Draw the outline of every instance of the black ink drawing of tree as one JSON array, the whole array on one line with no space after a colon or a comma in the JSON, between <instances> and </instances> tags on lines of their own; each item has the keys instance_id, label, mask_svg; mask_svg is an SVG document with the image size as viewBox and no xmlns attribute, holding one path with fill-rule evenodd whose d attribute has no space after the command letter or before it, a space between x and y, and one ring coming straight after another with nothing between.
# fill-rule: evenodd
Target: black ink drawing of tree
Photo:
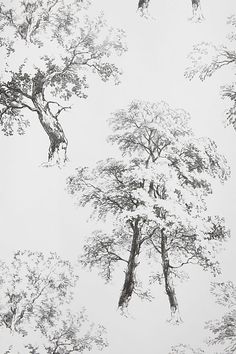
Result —
<instances>
[{"instance_id":1,"label":"black ink drawing of tree","mask_svg":"<svg viewBox=\"0 0 236 354\"><path fill-rule=\"evenodd\" d=\"M208 348L212 346L213 349L215 345L222 346L223 352L220 353L231 354L236 352L236 286L230 281L227 282L215 283L212 284L211 291L215 297L217 303L228 309L228 310L220 319L209 321L207 322L205 328L211 331L211 337L207 339ZM208 354L208 349L198 349L192 348L187 345L182 344L172 348L171 354L186 354L190 353L197 354Z\"/></svg>"},{"instance_id":2,"label":"black ink drawing of tree","mask_svg":"<svg viewBox=\"0 0 236 354\"><path fill-rule=\"evenodd\" d=\"M191 64L187 69L184 75L190 80L197 76L203 81L207 78L212 76L215 72L222 68L226 66L230 66L234 70L233 73L235 76L236 60L236 55L235 46L236 34L235 30L236 24L236 16L232 16L228 19L227 23L233 27L233 31L227 36L228 44L219 45L215 45L211 43L207 42L203 42L194 46L193 50L189 56ZM236 130L236 86L235 81L231 83L227 84L222 87L222 97L228 99L232 102L232 106L230 108L226 113L226 118L229 125L232 125Z\"/></svg>"},{"instance_id":3,"label":"black ink drawing of tree","mask_svg":"<svg viewBox=\"0 0 236 354\"><path fill-rule=\"evenodd\" d=\"M17 336L22 339L23 352L28 354L55 354L82 353L86 350L90 350L94 347L102 349L107 345L105 339L103 338L104 328L100 326L96 327L88 321L84 309L77 313L72 311L68 307L73 298L73 291L78 281L78 277L71 263L60 258L57 254L53 253L46 255L40 252L23 251L17 251L8 263L1 262L0 297L0 329L5 329L12 337L12 342L9 342L7 353L11 353L14 348L14 339ZM36 341L33 339L32 334L36 334Z\"/></svg>"},{"instance_id":4,"label":"black ink drawing of tree","mask_svg":"<svg viewBox=\"0 0 236 354\"><path fill-rule=\"evenodd\" d=\"M50 145L48 155L48 164L63 164L67 159L67 148L68 142L59 120L60 114L71 107L66 102L72 97L86 98L89 78L92 74L97 74L104 82L112 78L118 83L120 72L116 66L111 62L110 57L114 54L120 55L126 49L122 43L123 31L108 27L102 15L90 17L89 12L90 5L89 1L57 0L25 0L13 2L0 2L0 25L1 33L0 37L2 64L0 79L0 124L4 134L10 135L17 131L20 135L24 133L30 121L23 116L28 109L32 116L32 120L36 116L50 140ZM3 66L4 58L6 62Z\"/></svg>"},{"instance_id":5,"label":"black ink drawing of tree","mask_svg":"<svg viewBox=\"0 0 236 354\"><path fill-rule=\"evenodd\" d=\"M122 310L127 306L133 293L143 296L148 296L147 290L143 291L137 276L137 268L141 268L141 252L151 261L155 275L150 278L162 281L169 301L172 320L176 322L180 321L178 303L174 286L176 278L183 278L182 268L188 264L197 264L205 270L211 270L214 274L219 271L216 255L218 247L227 239L229 234L221 217L208 215L206 202L207 196L212 194L211 182L215 178L223 183L229 177L229 169L224 157L218 153L216 144L212 140L205 138L196 138L189 126L189 115L183 110L174 110L165 103L152 103L134 100L126 109L122 109L113 114L110 123L114 133L109 138L110 142L118 144L123 156L122 160L112 158L98 162L94 168L79 167L75 174L67 179L68 192L75 195L80 206L90 205L96 217L106 220L112 216L114 220L114 228L111 234L107 234L100 230L95 231L84 247L84 253L80 260L84 266L100 268L100 273L108 282L111 278L112 273L118 262L123 262L125 269L125 278L118 305Z\"/></svg>"}]
</instances>

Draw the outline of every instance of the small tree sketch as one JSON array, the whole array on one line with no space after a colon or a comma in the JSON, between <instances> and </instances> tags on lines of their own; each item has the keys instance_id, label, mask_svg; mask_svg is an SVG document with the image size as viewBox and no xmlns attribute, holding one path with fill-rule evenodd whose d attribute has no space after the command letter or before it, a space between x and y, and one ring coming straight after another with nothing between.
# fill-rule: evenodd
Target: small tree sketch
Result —
<instances>
[{"instance_id":1,"label":"small tree sketch","mask_svg":"<svg viewBox=\"0 0 236 354\"><path fill-rule=\"evenodd\" d=\"M235 353L236 349L236 286L230 281L223 283L213 283L211 289L212 294L214 295L217 303L227 308L228 310L222 318L218 320L208 321L205 327L210 331L212 335L207 341L207 347L212 346L213 349L215 345L221 345L223 352L222 351L219 353L231 354ZM208 354L208 349L194 349L187 345L182 344L171 348L173 350L168 354L191 354L189 353L198 354L202 353L204 354Z\"/></svg>"},{"instance_id":2,"label":"small tree sketch","mask_svg":"<svg viewBox=\"0 0 236 354\"><path fill-rule=\"evenodd\" d=\"M94 324L89 323L84 310L82 310L78 313L72 313L68 306L73 297L73 290L77 283L78 277L69 261L62 260L57 254L51 253L47 256L40 252L23 251L19 251L14 254L12 261L9 264L1 263L1 271L2 275L0 289L1 296L0 301L0 328L7 330L12 337L7 353L14 353L14 338L18 337L22 339L23 353L44 354L56 354L81 353L96 346L101 349L106 346L106 341L103 339L104 327L95 327Z\"/></svg>"},{"instance_id":3,"label":"small tree sketch","mask_svg":"<svg viewBox=\"0 0 236 354\"><path fill-rule=\"evenodd\" d=\"M125 278L118 304L122 310L127 306L133 293L143 297L148 296L148 291L143 291L137 276L137 268L141 266L141 252L148 258L156 274L149 279L163 281L170 307L173 322L180 322L178 303L175 290L175 279L185 277L181 269L188 264L197 264L205 270L210 270L214 273L220 272L216 256L217 250L229 234L221 217L208 215L206 201L207 196L212 194L211 181L216 178L223 183L229 177L229 169L224 157L219 154L215 142L206 138L195 138L189 124L189 116L184 110L174 110L165 103L152 103L134 100L126 109L122 109L113 114L110 123L114 133L109 137L109 141L118 145L123 155L123 160L111 159L98 162L95 168L78 168L74 176L69 177L67 183L68 191L76 196L80 206L90 205L96 216L105 220L112 215L114 222L114 229L110 235L96 230L85 246L81 262L86 266L92 267L96 266L100 269L100 273L108 282L111 278L113 269L118 262L125 264Z\"/></svg>"},{"instance_id":4,"label":"small tree sketch","mask_svg":"<svg viewBox=\"0 0 236 354\"><path fill-rule=\"evenodd\" d=\"M186 70L185 77L191 80L197 75L203 82L207 77L210 77L218 70L226 66L231 66L232 69L235 69L236 59L235 43L236 37L235 26L236 28L236 16L234 15L229 17L227 23L233 27L233 31L227 36L228 44L226 45L215 45L211 43L207 42L203 42L194 46L192 51L189 56L191 64ZM226 117L228 124L233 126L236 130L236 86L235 81L229 84L222 87L222 97L228 99L232 102L232 106L226 113Z\"/></svg>"},{"instance_id":5,"label":"small tree sketch","mask_svg":"<svg viewBox=\"0 0 236 354\"><path fill-rule=\"evenodd\" d=\"M109 57L115 54L120 55L126 50L122 43L123 31L108 27L103 15L95 16L90 15L90 6L89 1L39 0L41 1L25 0L14 2L0 2L0 24L1 34L0 38L2 63L0 74L0 125L5 135L12 135L15 131L20 134L24 134L30 120L25 114L27 110L32 116L36 116L50 140L50 145L48 155L48 164L63 164L67 159L67 148L68 142L59 120L60 115L71 107L66 102L74 96L86 99L89 79L92 74L97 74L104 82L112 78L118 83L120 72Z\"/></svg>"}]
</instances>

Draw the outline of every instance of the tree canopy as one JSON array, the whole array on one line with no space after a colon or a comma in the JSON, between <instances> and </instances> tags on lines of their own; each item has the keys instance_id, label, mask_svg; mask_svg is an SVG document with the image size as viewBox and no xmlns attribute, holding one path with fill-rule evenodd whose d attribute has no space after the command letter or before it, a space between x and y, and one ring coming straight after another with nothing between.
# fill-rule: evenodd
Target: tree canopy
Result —
<instances>
[{"instance_id":1,"label":"tree canopy","mask_svg":"<svg viewBox=\"0 0 236 354\"><path fill-rule=\"evenodd\" d=\"M224 353L230 354L236 352L236 287L234 283L230 281L226 282L214 283L211 290L215 297L217 303L223 306L228 309L226 313L221 318L217 320L209 321L205 326L212 332L211 338L209 338L209 343L213 345L219 344L224 346Z\"/></svg>"},{"instance_id":2,"label":"tree canopy","mask_svg":"<svg viewBox=\"0 0 236 354\"><path fill-rule=\"evenodd\" d=\"M75 195L80 205L90 205L96 216L105 219L113 214L114 228L110 235L97 230L85 246L81 262L86 266L99 266L102 276L109 280L117 262L124 262L126 268L125 279L119 302L121 308L127 306L133 292L143 296L148 295L147 291L140 290L140 283L137 277L137 268L141 266L141 252L150 260L155 271L155 279L164 281L173 319L178 321L178 304L175 292L174 278L182 276L181 269L187 264L198 264L205 270L210 269L216 274L219 270L216 254L219 247L229 234L222 217L209 215L207 211L206 197L212 194L212 180L217 179L223 183L229 177L229 170L225 158L219 154L216 144L212 140L205 138L196 138L189 125L190 116L183 110L172 108L164 102L156 103L133 101L129 106L114 113L110 121L113 132L108 141L118 145L123 155L123 160L112 158L100 162L92 169L84 167L78 168L73 176L69 177L67 184L69 192Z\"/></svg>"},{"instance_id":3,"label":"tree canopy","mask_svg":"<svg viewBox=\"0 0 236 354\"><path fill-rule=\"evenodd\" d=\"M5 341L7 346L6 353L13 354L16 349L28 354L63 354L83 352L96 346L101 349L106 346L106 342L102 335L104 331L103 327L96 327L88 321L84 308L77 313L71 310L69 305L73 298L73 292L78 280L78 276L73 266L69 261L61 259L57 254L53 253L46 255L40 252L23 251L17 251L9 262L1 262L0 301L0 329L5 337L10 339Z\"/></svg>"},{"instance_id":4,"label":"tree canopy","mask_svg":"<svg viewBox=\"0 0 236 354\"><path fill-rule=\"evenodd\" d=\"M2 64L0 72L0 125L5 135L11 135L15 132L23 135L32 118L35 114L49 138L50 142L48 157L48 163L64 163L67 158L67 148L68 142L61 125L58 120L60 115L71 107L66 103L73 96L86 99L91 74L96 74L104 81L114 78L115 84L119 82L120 71L112 61L112 56L122 54L125 49L122 39L124 34L122 30L110 28L107 24L103 15L93 15L90 2L86 0L81 1L67 0L20 0L12 2L0 2L0 25L1 33L0 37Z\"/></svg>"},{"instance_id":5,"label":"tree canopy","mask_svg":"<svg viewBox=\"0 0 236 354\"><path fill-rule=\"evenodd\" d=\"M215 297L216 303L227 308L228 310L220 319L208 321L205 327L210 331L211 335L207 341L207 349L203 348L193 348L187 345L182 344L172 347L172 351L168 354L202 354L207 354L209 351L209 347L212 346L212 350L216 348L218 353L219 346L221 348L219 353L224 353L231 354L236 351L236 287L233 282L230 281L226 282L218 282L212 283L211 292Z\"/></svg>"},{"instance_id":6,"label":"tree canopy","mask_svg":"<svg viewBox=\"0 0 236 354\"><path fill-rule=\"evenodd\" d=\"M235 34L236 20L236 16L234 15L227 19L229 20L227 22L234 30L227 36L226 44L218 45L208 42L203 42L193 46L193 50L189 56L191 64L186 70L185 74L186 78L190 80L197 76L203 81L207 78L212 76L215 72L222 68L226 66L230 66L233 70L233 74L235 75L236 53L235 48L236 32ZM235 81L231 83L227 84L222 87L222 97L228 99L232 102L232 106L228 110L226 114L226 118L229 125L232 125L236 130L236 86Z\"/></svg>"}]
</instances>

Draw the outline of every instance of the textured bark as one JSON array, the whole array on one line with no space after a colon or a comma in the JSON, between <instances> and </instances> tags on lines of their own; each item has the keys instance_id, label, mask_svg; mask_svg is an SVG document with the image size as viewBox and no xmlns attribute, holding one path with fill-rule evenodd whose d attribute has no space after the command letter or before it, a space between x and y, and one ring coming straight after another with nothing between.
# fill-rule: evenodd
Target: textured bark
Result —
<instances>
[{"instance_id":1,"label":"textured bark","mask_svg":"<svg viewBox=\"0 0 236 354\"><path fill-rule=\"evenodd\" d=\"M128 263L125 275L125 279L122 291L120 297L118 305L121 308L127 307L133 293L135 287L136 279L136 268L138 264L138 258L140 251L140 232L138 226L138 220L136 220L132 228L133 230L133 235L131 247L130 254L128 261Z\"/></svg>"},{"instance_id":2,"label":"textured bark","mask_svg":"<svg viewBox=\"0 0 236 354\"><path fill-rule=\"evenodd\" d=\"M192 19L197 20L195 21L200 21L204 19L204 17L202 13L200 0L192 0L192 7L193 15Z\"/></svg>"},{"instance_id":3,"label":"textured bark","mask_svg":"<svg viewBox=\"0 0 236 354\"><path fill-rule=\"evenodd\" d=\"M174 323L178 323L181 322L179 311L178 303L177 299L173 282L171 270L169 260L168 251L166 247L167 243L167 237L165 236L163 231L162 230L161 241L161 249L162 265L164 278L166 294L167 294L169 302L171 314L171 319Z\"/></svg>"},{"instance_id":4,"label":"textured bark","mask_svg":"<svg viewBox=\"0 0 236 354\"><path fill-rule=\"evenodd\" d=\"M150 0L139 0L138 4L138 8L141 9L148 8Z\"/></svg>"},{"instance_id":5,"label":"textured bark","mask_svg":"<svg viewBox=\"0 0 236 354\"><path fill-rule=\"evenodd\" d=\"M67 150L68 142L66 138L63 130L56 116L52 114L46 105L37 98L34 101L35 109L36 107L39 120L44 130L47 134L49 138L50 142L49 150L48 155L48 164L56 164L60 165L64 164L67 160Z\"/></svg>"}]
</instances>

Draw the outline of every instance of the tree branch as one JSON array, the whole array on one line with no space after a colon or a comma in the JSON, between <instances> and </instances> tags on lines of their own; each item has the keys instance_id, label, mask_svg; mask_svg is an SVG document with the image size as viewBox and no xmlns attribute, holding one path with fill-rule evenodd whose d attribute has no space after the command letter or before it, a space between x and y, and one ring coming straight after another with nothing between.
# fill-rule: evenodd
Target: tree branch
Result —
<instances>
[{"instance_id":1,"label":"tree branch","mask_svg":"<svg viewBox=\"0 0 236 354\"><path fill-rule=\"evenodd\" d=\"M192 256L188 258L185 262L183 262L179 265L178 266L174 266L169 264L169 267L175 269L180 268L184 265L192 263L190 264L195 264L191 262L190 261L195 257L197 256L194 254Z\"/></svg>"}]
</instances>

